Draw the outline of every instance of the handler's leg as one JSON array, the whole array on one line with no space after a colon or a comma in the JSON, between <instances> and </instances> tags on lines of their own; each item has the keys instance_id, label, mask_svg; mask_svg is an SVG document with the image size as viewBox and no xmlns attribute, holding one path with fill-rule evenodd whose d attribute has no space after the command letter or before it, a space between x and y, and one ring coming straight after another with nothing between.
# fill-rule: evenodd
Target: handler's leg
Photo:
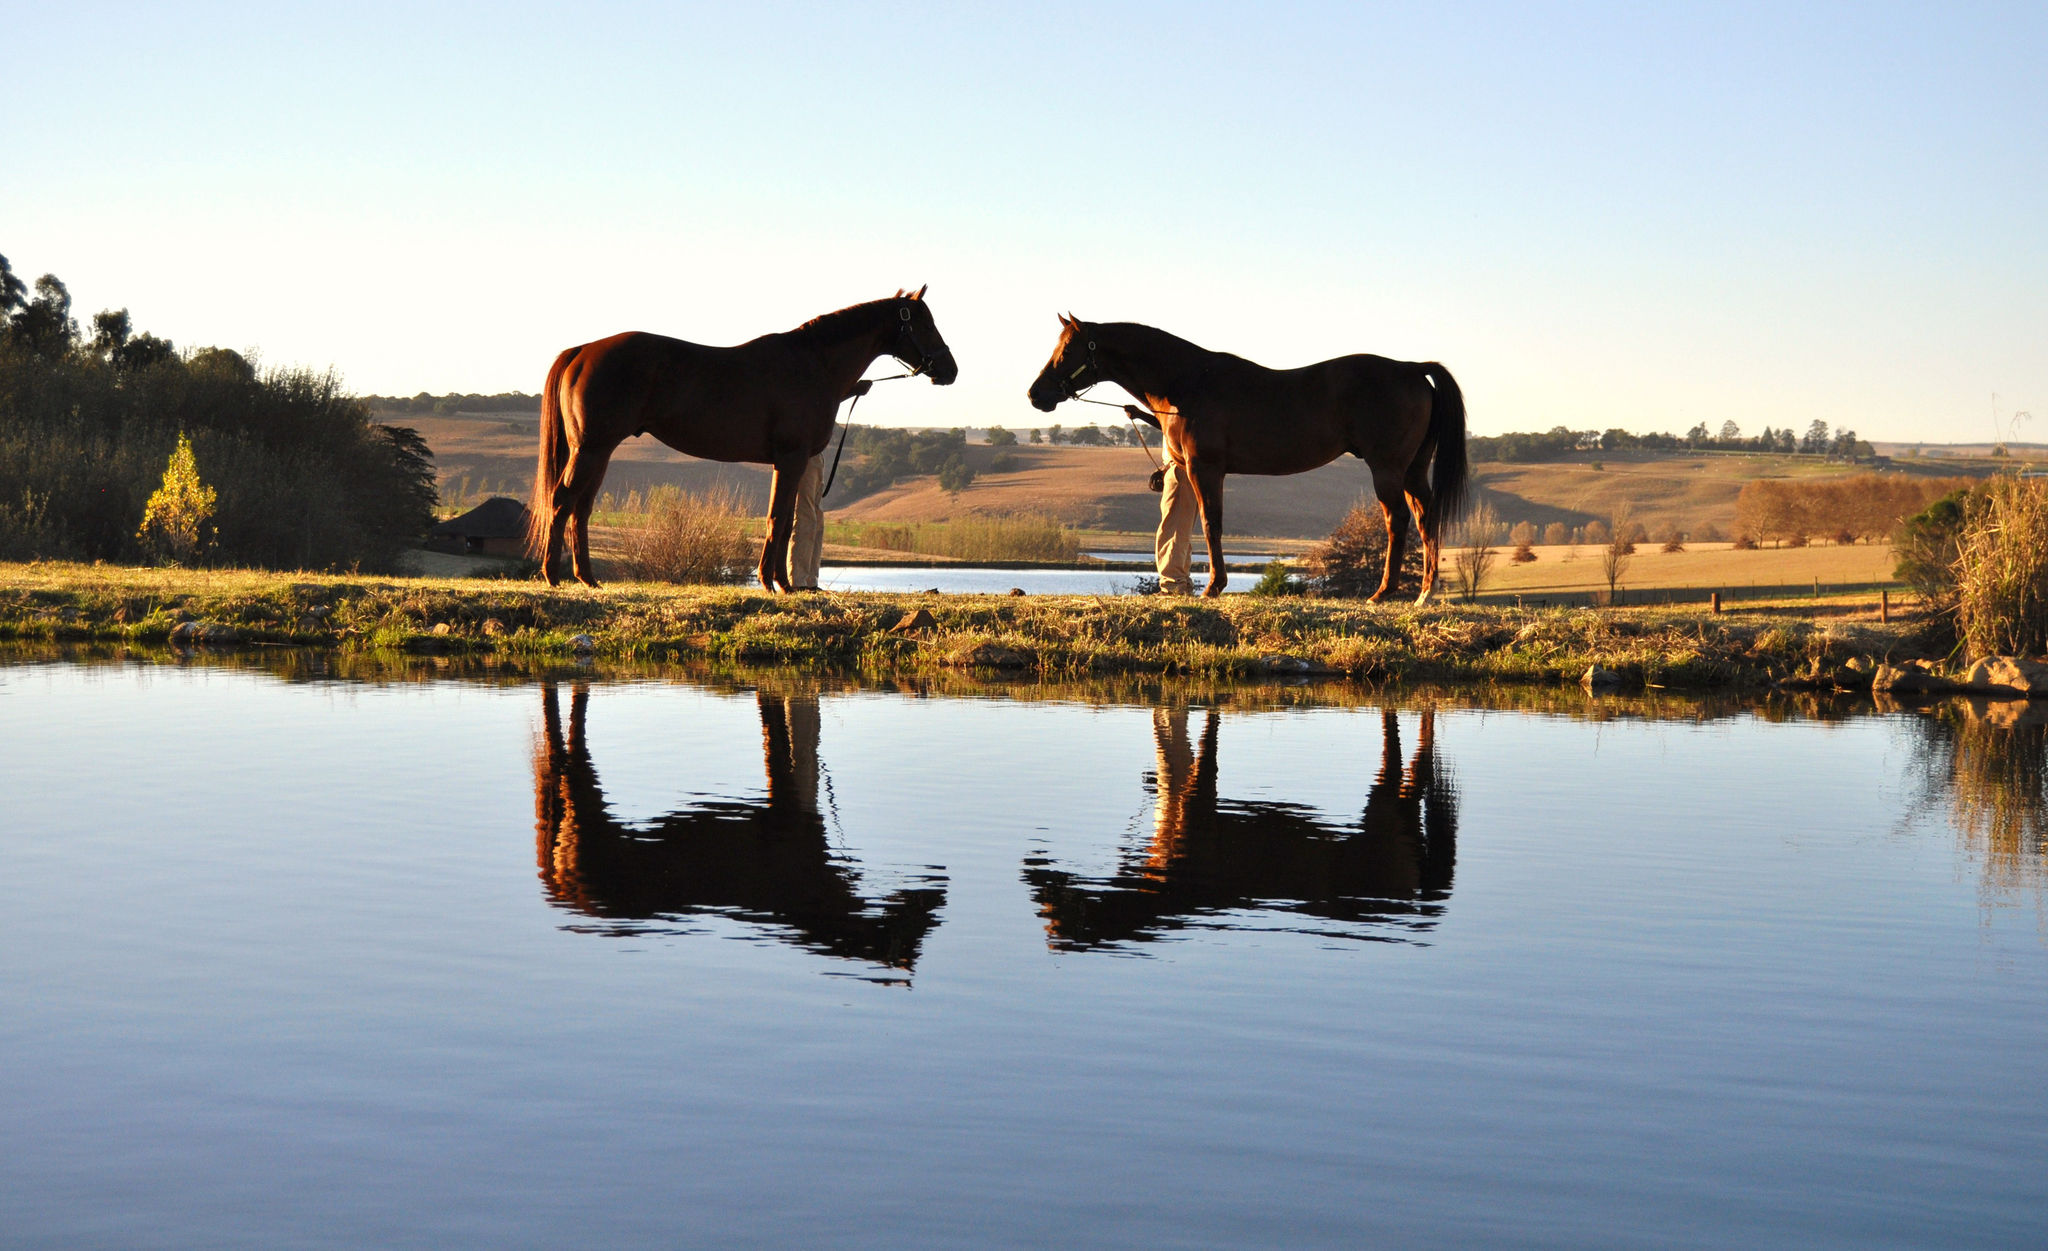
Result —
<instances>
[{"instance_id":1,"label":"handler's leg","mask_svg":"<svg viewBox=\"0 0 2048 1251\"><path fill-rule=\"evenodd\" d=\"M1190 570L1193 525L1198 514L1199 507L1192 477L1178 462L1169 460L1166 466L1161 498L1161 517L1155 541L1155 559L1162 594L1189 595L1193 592Z\"/></svg>"},{"instance_id":2,"label":"handler's leg","mask_svg":"<svg viewBox=\"0 0 2048 1251\"><path fill-rule=\"evenodd\" d=\"M792 589L800 591L818 589L824 533L824 515L822 505L824 458L820 455L810 459L799 482L793 531L788 554L788 575Z\"/></svg>"}]
</instances>

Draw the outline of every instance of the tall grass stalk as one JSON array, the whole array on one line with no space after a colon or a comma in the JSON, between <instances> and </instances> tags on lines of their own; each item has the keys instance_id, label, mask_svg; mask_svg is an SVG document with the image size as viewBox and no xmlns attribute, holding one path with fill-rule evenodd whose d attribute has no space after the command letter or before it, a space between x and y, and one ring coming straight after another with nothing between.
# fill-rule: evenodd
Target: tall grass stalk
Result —
<instances>
[{"instance_id":1,"label":"tall grass stalk","mask_svg":"<svg viewBox=\"0 0 2048 1251\"><path fill-rule=\"evenodd\" d=\"M1078 558L1080 545L1079 533L1048 515L1021 514L997 516L972 515L946 522L901 524L867 523L849 527L848 541L859 546L976 561L1028 561L1071 562Z\"/></svg>"},{"instance_id":2,"label":"tall grass stalk","mask_svg":"<svg viewBox=\"0 0 2048 1251\"><path fill-rule=\"evenodd\" d=\"M1955 558L1956 627L1969 655L2039 655L2048 650L2048 487L2038 481L2001 476L1968 502Z\"/></svg>"}]
</instances>

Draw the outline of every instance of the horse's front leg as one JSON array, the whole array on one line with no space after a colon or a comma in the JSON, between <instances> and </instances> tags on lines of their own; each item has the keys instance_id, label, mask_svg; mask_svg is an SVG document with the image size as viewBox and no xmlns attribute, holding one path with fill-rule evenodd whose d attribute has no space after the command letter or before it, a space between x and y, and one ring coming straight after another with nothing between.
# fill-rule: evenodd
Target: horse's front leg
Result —
<instances>
[{"instance_id":1,"label":"horse's front leg","mask_svg":"<svg viewBox=\"0 0 2048 1251\"><path fill-rule=\"evenodd\" d=\"M1222 503L1224 471L1220 468L1196 462L1193 475L1202 516L1211 574L1202 596L1213 597L1222 595L1227 584L1227 575L1223 552L1223 508Z\"/></svg>"},{"instance_id":2,"label":"horse's front leg","mask_svg":"<svg viewBox=\"0 0 2048 1251\"><path fill-rule=\"evenodd\" d=\"M774 464L768 532L757 574L762 586L770 591L791 589L787 573L787 556L792 532L797 492L809 458L800 451L780 458Z\"/></svg>"}]
</instances>

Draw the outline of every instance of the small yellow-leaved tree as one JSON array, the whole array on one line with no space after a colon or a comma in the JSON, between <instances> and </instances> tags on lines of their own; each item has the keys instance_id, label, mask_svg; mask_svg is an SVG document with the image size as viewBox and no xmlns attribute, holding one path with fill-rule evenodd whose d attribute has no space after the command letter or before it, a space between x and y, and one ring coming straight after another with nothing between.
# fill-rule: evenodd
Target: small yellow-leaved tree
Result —
<instances>
[{"instance_id":1,"label":"small yellow-leaved tree","mask_svg":"<svg viewBox=\"0 0 2048 1251\"><path fill-rule=\"evenodd\" d=\"M207 526L217 501L217 491L201 482L190 438L180 431L178 442L168 461L161 485L147 502L137 537L147 551L173 563L189 562L202 550Z\"/></svg>"}]
</instances>

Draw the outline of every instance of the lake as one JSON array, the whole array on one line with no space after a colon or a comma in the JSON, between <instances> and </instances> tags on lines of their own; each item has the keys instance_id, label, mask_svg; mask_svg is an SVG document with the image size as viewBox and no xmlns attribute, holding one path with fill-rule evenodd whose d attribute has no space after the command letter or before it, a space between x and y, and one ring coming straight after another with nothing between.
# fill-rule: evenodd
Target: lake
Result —
<instances>
[{"instance_id":1,"label":"lake","mask_svg":"<svg viewBox=\"0 0 2048 1251\"><path fill-rule=\"evenodd\" d=\"M1642 1246L2037 1246L2048 1201L2048 930L2042 718L1990 705L1879 713L1867 704L1596 699L1575 692L1375 691L1349 686L863 682L786 674L337 660L296 653L177 661L49 652L0 661L0 847L12 886L0 915L0 1241L10 1246Z\"/></svg>"},{"instance_id":2,"label":"lake","mask_svg":"<svg viewBox=\"0 0 2048 1251\"><path fill-rule=\"evenodd\" d=\"M971 566L920 565L890 566L826 566L820 569L819 585L828 591L915 592L936 589L947 594L968 593L1006 594L1015 587L1029 594L1052 595L1083 594L1110 595L1138 593L1142 579L1157 581L1147 570L1006 569ZM1238 571L1226 585L1227 595L1249 591L1259 580L1258 570ZM1206 566L1197 566L1193 576L1198 590L1208 584Z\"/></svg>"}]
</instances>

